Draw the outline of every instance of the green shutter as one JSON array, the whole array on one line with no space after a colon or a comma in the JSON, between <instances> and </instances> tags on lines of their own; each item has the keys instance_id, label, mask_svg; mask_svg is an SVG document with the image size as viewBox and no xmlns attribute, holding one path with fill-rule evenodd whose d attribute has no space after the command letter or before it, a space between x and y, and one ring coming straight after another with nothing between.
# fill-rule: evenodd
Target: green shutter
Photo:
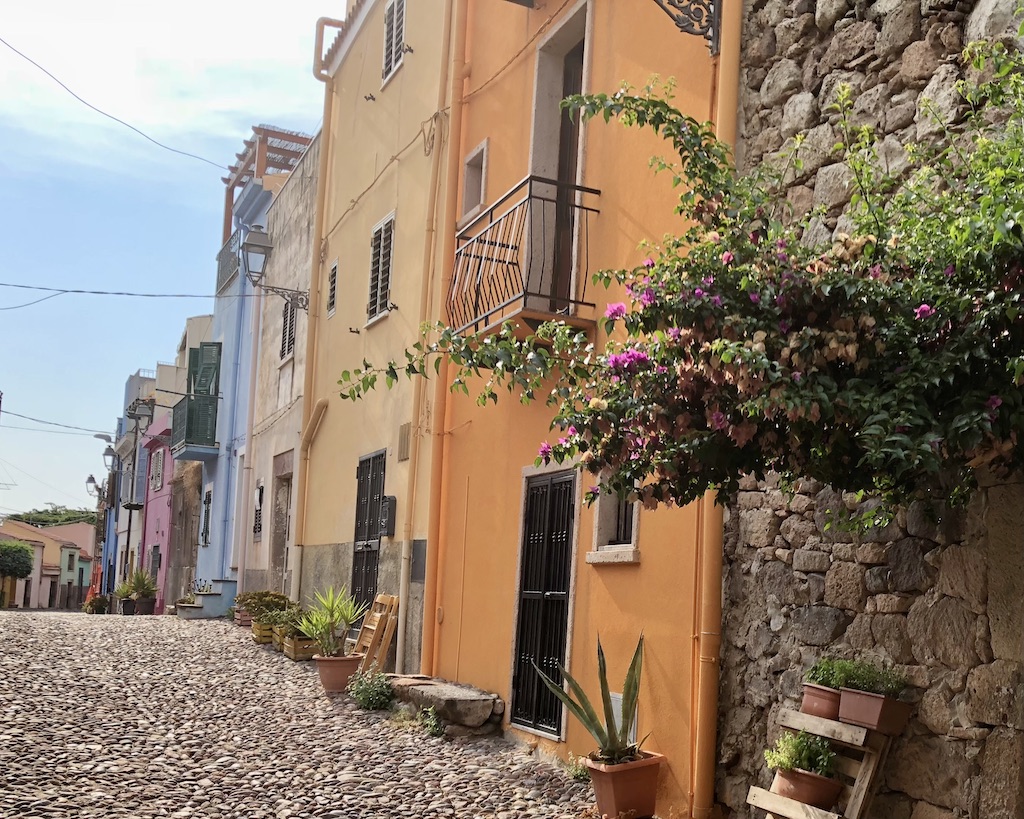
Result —
<instances>
[{"instance_id":1,"label":"green shutter","mask_svg":"<svg viewBox=\"0 0 1024 819\"><path fill-rule=\"evenodd\" d=\"M219 392L219 377L221 350L221 345L218 341L213 343L201 343L198 349L198 358L194 388L192 392L197 395L208 395L217 396Z\"/></svg>"}]
</instances>

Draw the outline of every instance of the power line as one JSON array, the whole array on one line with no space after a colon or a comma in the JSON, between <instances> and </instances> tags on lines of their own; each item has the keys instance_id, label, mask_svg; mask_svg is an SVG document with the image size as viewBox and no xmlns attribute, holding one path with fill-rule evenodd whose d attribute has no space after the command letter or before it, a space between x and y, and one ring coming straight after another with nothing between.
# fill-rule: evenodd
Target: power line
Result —
<instances>
[{"instance_id":1,"label":"power line","mask_svg":"<svg viewBox=\"0 0 1024 819\"><path fill-rule=\"evenodd\" d=\"M51 294L29 302L17 305L0 308L0 310L12 310L19 309L31 306L56 297L64 294L62 293L56 292Z\"/></svg>"},{"instance_id":2,"label":"power line","mask_svg":"<svg viewBox=\"0 0 1024 819\"><path fill-rule=\"evenodd\" d=\"M5 409L2 414L4 414L47 425L56 426L68 429L81 431L89 433L105 433L105 431L54 422L47 421L15 413Z\"/></svg>"},{"instance_id":3,"label":"power line","mask_svg":"<svg viewBox=\"0 0 1024 819\"><path fill-rule=\"evenodd\" d=\"M0 459L0 463L4 464L12 468L48 488L75 500L77 502L81 502L81 498L66 492L45 482L26 472L12 463L3 459Z\"/></svg>"},{"instance_id":4,"label":"power line","mask_svg":"<svg viewBox=\"0 0 1024 819\"><path fill-rule=\"evenodd\" d=\"M219 298L214 294L154 293L145 293L126 291L110 291L75 289L68 289L20 284L16 283L0 282L0 287L6 287L47 292L51 292L55 295L72 294L138 297L143 298L170 298L193 299L204 299ZM232 294L232 298L251 298L256 297L258 293L248 293L244 294Z\"/></svg>"},{"instance_id":5,"label":"power line","mask_svg":"<svg viewBox=\"0 0 1024 819\"><path fill-rule=\"evenodd\" d=\"M31 64L49 77L74 98L95 112L114 121L136 133L157 146L173 153L192 158L211 165L221 170L225 170L223 165L198 155L171 147L153 138L136 127L98 108L82 98L44 67L0 37L0 43Z\"/></svg>"},{"instance_id":6,"label":"power line","mask_svg":"<svg viewBox=\"0 0 1024 819\"><path fill-rule=\"evenodd\" d=\"M92 437L92 433L86 432L66 431L58 430L44 429L4 424L0 424L0 429L11 429L15 430L39 432L54 434L86 436Z\"/></svg>"}]
</instances>

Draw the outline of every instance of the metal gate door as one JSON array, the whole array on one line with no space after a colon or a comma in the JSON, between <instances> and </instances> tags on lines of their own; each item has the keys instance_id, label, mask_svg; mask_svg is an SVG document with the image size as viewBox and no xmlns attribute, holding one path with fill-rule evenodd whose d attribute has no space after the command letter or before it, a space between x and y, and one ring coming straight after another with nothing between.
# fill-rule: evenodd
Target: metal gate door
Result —
<instances>
[{"instance_id":1,"label":"metal gate door","mask_svg":"<svg viewBox=\"0 0 1024 819\"><path fill-rule=\"evenodd\" d=\"M558 664L564 664L567 639L575 496L575 472L567 472L532 478L527 483L519 590L519 605L512 698L512 723L555 734L561 733L562 705L544 686L533 667L534 663L556 682L562 682Z\"/></svg>"},{"instance_id":2,"label":"metal gate door","mask_svg":"<svg viewBox=\"0 0 1024 819\"><path fill-rule=\"evenodd\" d=\"M355 531L351 593L356 600L370 606L376 597L380 541L380 510L384 487L385 451L383 450L360 459L357 471L356 527Z\"/></svg>"}]
</instances>

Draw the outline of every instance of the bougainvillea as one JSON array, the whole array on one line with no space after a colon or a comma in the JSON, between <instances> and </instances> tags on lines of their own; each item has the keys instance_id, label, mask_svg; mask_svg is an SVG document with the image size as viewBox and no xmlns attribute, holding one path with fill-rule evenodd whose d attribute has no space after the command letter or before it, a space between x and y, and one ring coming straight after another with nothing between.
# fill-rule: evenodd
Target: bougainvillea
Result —
<instances>
[{"instance_id":1,"label":"bougainvillea","mask_svg":"<svg viewBox=\"0 0 1024 819\"><path fill-rule=\"evenodd\" d=\"M468 392L471 375L481 379L480 401L496 400L502 386L528 401L544 394L555 409L551 439L540 444L538 460L582 463L610 490L635 494L648 505L690 502L711 488L733 491L741 474L777 471L786 478L811 477L847 490L876 492L898 501L941 484L948 493L971 488L978 467L1007 471L1021 466L1018 436L1024 428L1024 315L1021 305L1024 241L1024 96L1019 57L1000 48L976 48L964 56L987 81L961 89L969 115L957 128L945 127L933 145L910 147L911 171L898 180L885 175L873 152L874 135L849 123L850 94L841 94L837 111L843 142L838 147L853 177L852 230L822 248L802 241L814 213L794 217L778 190L800 161L798 150L785 166L738 177L710 127L681 114L649 90L572 98L566 102L583 115L652 129L673 143L679 163L656 162L680 185L684 229L630 269L601 273L601 281L624 283L628 301L608 304L601 320L607 338L600 349L585 334L555 322L522 341L508 328L490 337L462 336L440 325L400 363L343 373L342 397L357 398L384 374L390 386L400 373L424 375L431 356L447 356L456 367L453 388Z\"/></svg>"}]
</instances>

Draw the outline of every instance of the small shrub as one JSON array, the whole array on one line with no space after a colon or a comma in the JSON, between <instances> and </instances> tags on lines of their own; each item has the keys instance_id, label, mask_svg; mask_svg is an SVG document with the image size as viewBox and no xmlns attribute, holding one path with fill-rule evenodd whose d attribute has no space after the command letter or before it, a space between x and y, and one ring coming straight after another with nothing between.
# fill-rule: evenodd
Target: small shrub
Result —
<instances>
[{"instance_id":1,"label":"small shrub","mask_svg":"<svg viewBox=\"0 0 1024 819\"><path fill-rule=\"evenodd\" d=\"M347 687L348 692L363 710L383 710L389 706L394 696L392 685L384 673L374 671L366 672L359 672L352 676Z\"/></svg>"},{"instance_id":2,"label":"small shrub","mask_svg":"<svg viewBox=\"0 0 1024 819\"><path fill-rule=\"evenodd\" d=\"M108 610L110 601L106 595L95 595L82 605L83 611L93 614L105 614Z\"/></svg>"},{"instance_id":3,"label":"small shrub","mask_svg":"<svg viewBox=\"0 0 1024 819\"><path fill-rule=\"evenodd\" d=\"M432 706L421 711L419 715L419 722L427 733L432 736L439 737L443 735L445 727L442 720L437 714L434 707Z\"/></svg>"},{"instance_id":4,"label":"small shrub","mask_svg":"<svg viewBox=\"0 0 1024 819\"><path fill-rule=\"evenodd\" d=\"M576 782L590 782L590 777L589 769L586 764L584 757L570 753L564 765L567 775Z\"/></svg>"},{"instance_id":5,"label":"small shrub","mask_svg":"<svg viewBox=\"0 0 1024 819\"><path fill-rule=\"evenodd\" d=\"M819 685L837 690L845 685L845 676L844 669L850 662L831 658L821 658L805 674L806 682Z\"/></svg>"},{"instance_id":6,"label":"small shrub","mask_svg":"<svg viewBox=\"0 0 1024 819\"><path fill-rule=\"evenodd\" d=\"M846 670L844 686L851 689L897 698L907 685L907 679L895 670L890 668L883 668L868 662L858 661L850 661Z\"/></svg>"},{"instance_id":7,"label":"small shrub","mask_svg":"<svg viewBox=\"0 0 1024 819\"><path fill-rule=\"evenodd\" d=\"M764 752L766 762L770 768L785 771L797 769L807 771L828 777L832 777L835 755L828 740L823 737L813 736L804 731L797 733L785 732L779 737L773 748Z\"/></svg>"}]
</instances>

